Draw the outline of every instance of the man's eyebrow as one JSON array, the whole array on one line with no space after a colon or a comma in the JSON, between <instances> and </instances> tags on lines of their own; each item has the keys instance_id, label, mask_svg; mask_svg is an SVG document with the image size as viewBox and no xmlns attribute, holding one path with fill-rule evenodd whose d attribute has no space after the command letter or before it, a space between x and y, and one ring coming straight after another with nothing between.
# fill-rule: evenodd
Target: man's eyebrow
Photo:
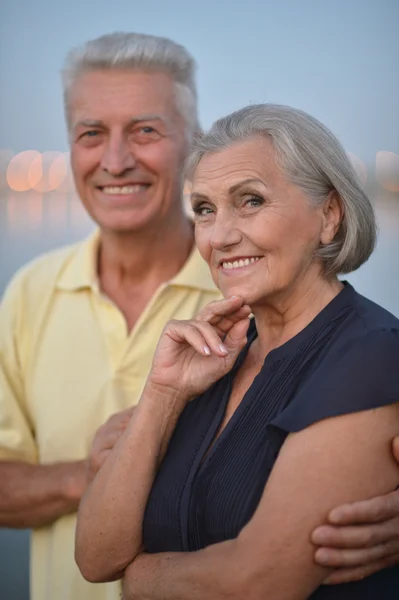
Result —
<instances>
[{"instance_id":1,"label":"man's eyebrow","mask_svg":"<svg viewBox=\"0 0 399 600\"><path fill-rule=\"evenodd\" d=\"M134 124L135 123L139 123L145 121L149 121L158 120L164 122L166 121L165 117L160 116L162 115L152 114L148 114L150 115L143 115L139 117L133 117L130 122Z\"/></svg>"},{"instance_id":2,"label":"man's eyebrow","mask_svg":"<svg viewBox=\"0 0 399 600\"><path fill-rule=\"evenodd\" d=\"M150 114L148 115L144 115L137 117L133 117L130 122L130 125L134 125L139 124L143 122L148 122L157 121L161 123L167 127L167 129L173 129L173 122L168 118L167 117L155 114Z\"/></svg>"},{"instance_id":3,"label":"man's eyebrow","mask_svg":"<svg viewBox=\"0 0 399 600\"><path fill-rule=\"evenodd\" d=\"M85 120L81 120L74 124L74 128L81 127L79 126L86 127L104 127L104 122L100 120L83 119Z\"/></svg>"},{"instance_id":4,"label":"man's eyebrow","mask_svg":"<svg viewBox=\"0 0 399 600\"><path fill-rule=\"evenodd\" d=\"M137 123L148 121L160 121L168 125L168 120L160 115L154 114L150 114L148 115L143 115L139 117L133 117L129 122L129 124L133 125ZM102 120L84 119L77 122L74 126L74 128L81 127L105 127L105 123Z\"/></svg>"}]
</instances>

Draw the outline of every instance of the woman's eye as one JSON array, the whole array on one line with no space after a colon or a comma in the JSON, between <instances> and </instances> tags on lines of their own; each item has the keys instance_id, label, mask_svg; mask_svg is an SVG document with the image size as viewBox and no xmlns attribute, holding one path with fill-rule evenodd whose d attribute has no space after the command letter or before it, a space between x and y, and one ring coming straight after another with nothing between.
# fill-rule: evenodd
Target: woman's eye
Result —
<instances>
[{"instance_id":1,"label":"woman's eye","mask_svg":"<svg viewBox=\"0 0 399 600\"><path fill-rule=\"evenodd\" d=\"M210 215L213 212L211 208L206 206L194 206L192 209L195 215L195 216L202 217Z\"/></svg>"},{"instance_id":2,"label":"woman's eye","mask_svg":"<svg viewBox=\"0 0 399 600\"><path fill-rule=\"evenodd\" d=\"M262 198L259 196L251 196L245 200L245 205L248 206L253 207L257 207L261 206L264 202L263 198Z\"/></svg>"}]
</instances>

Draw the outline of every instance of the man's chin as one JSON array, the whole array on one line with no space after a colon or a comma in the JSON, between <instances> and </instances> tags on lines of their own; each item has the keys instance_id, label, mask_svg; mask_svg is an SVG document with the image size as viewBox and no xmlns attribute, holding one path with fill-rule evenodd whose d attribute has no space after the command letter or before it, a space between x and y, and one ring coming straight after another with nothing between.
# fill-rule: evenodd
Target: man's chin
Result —
<instances>
[{"instance_id":1,"label":"man's chin","mask_svg":"<svg viewBox=\"0 0 399 600\"><path fill-rule=\"evenodd\" d=\"M130 218L121 216L118 216L118 218L112 219L93 218L100 229L105 232L106 231L114 234L118 234L122 235L131 234L142 232L151 227L151 219Z\"/></svg>"}]
</instances>

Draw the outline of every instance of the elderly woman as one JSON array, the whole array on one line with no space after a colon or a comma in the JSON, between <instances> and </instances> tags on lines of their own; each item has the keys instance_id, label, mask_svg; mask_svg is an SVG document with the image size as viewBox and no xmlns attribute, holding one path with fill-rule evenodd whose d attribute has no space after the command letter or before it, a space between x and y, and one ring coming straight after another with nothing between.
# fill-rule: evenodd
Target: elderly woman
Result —
<instances>
[{"instance_id":1,"label":"elderly woman","mask_svg":"<svg viewBox=\"0 0 399 600\"><path fill-rule=\"evenodd\" d=\"M147 384L129 427L96 477L81 506L77 534L77 561L85 577L96 581L124 577L125 600L270 599L276 600L333 599L398 599L399 568L385 569L358 582L331 587L321 586L330 570L314 563L311 531L325 520L330 509L338 504L389 492L399 484L399 473L390 451L390 441L397 432L399 417L399 321L337 278L337 274L355 270L369 258L375 244L375 223L372 207L358 183L346 155L333 135L314 119L297 110L272 104L247 107L217 122L197 143L188 164L197 244L225 298L210 305L193 321L168 323L161 338Z\"/></svg>"}]
</instances>

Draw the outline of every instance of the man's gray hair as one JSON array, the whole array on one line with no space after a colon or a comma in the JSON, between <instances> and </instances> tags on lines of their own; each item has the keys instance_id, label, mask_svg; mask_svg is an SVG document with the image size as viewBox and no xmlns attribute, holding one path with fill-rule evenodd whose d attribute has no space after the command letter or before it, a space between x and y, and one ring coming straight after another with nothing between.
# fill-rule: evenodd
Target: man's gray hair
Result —
<instances>
[{"instance_id":1,"label":"man's gray hair","mask_svg":"<svg viewBox=\"0 0 399 600\"><path fill-rule=\"evenodd\" d=\"M338 140L329 130L316 119L302 111L286 106L270 104L260 104L246 107L216 121L208 132L198 135L186 164L186 178L191 179L197 166L205 154L216 152L256 135L266 135L271 141L275 150L277 162L289 180L300 188L313 203L319 204L325 201L330 192L336 191L343 206L343 218L336 236L332 242L319 248L317 254L321 259L327 274L348 273L358 268L368 259L374 248L376 240L376 225L374 211L370 201L364 191L348 157Z\"/></svg>"},{"instance_id":2,"label":"man's gray hair","mask_svg":"<svg viewBox=\"0 0 399 600\"><path fill-rule=\"evenodd\" d=\"M176 95L176 105L186 124L187 137L190 142L195 133L199 130L197 110L197 95L195 79L196 64L193 58L184 47L166 38L144 34L117 32L96 38L69 52L66 58L62 72L65 113L69 125L69 98L72 85L78 77L88 71L97 70L117 69L136 70L147 72L160 72L168 74L175 83Z\"/></svg>"}]
</instances>

